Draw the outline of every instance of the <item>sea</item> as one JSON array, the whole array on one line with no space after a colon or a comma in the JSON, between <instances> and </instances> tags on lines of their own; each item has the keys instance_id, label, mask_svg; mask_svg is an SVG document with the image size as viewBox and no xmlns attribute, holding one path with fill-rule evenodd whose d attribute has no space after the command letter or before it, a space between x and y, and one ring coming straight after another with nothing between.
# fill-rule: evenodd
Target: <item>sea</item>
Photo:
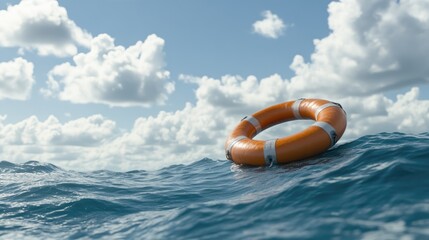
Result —
<instances>
[{"instance_id":1,"label":"sea","mask_svg":"<svg viewBox=\"0 0 429 240\"><path fill-rule=\"evenodd\" d=\"M18 164L5 160L0 162L0 239L226 239L420 239L429 239L429 134L379 133L339 144L321 155L294 163L269 167L256 167L240 166L224 159L201 159L187 165L175 165L152 171L135 170L127 172L117 172L104 170L85 172L66 170L52 164L33 161Z\"/></svg>"}]
</instances>

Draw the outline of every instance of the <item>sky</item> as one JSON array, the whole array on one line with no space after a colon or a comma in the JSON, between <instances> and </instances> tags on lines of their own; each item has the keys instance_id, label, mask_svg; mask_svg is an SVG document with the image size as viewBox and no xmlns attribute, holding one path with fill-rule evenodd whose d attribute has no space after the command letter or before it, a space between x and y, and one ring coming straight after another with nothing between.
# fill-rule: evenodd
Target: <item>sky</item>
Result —
<instances>
[{"instance_id":1,"label":"sky","mask_svg":"<svg viewBox=\"0 0 429 240\"><path fill-rule=\"evenodd\" d=\"M340 144L367 135L382 132L401 132L414 134L428 131L429 119L429 2L425 0L318 1L302 0L277 1L271 0L259 1L149 0L76 0L72 1L54 0L0 0L0 159L15 162L33 160L51 163L64 168L87 171L102 169L121 171L141 169L148 170L157 169L174 164L186 164L205 158L224 160L224 143L229 133L243 117L271 105L300 98L322 98L341 103L347 113L348 126ZM305 120L278 125L260 135L261 139L278 138L294 133L308 126Z\"/></svg>"}]
</instances>

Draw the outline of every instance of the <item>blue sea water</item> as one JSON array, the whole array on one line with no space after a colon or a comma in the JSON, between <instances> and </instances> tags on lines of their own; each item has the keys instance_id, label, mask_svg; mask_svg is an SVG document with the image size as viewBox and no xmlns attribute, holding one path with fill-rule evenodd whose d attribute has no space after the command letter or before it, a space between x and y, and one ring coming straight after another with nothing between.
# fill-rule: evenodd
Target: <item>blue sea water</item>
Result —
<instances>
[{"instance_id":1,"label":"blue sea water","mask_svg":"<svg viewBox=\"0 0 429 240\"><path fill-rule=\"evenodd\" d=\"M429 239L429 133L410 135L399 133L381 133L376 135L365 136L351 142L341 144L319 156L292 164L270 167L242 167L225 160L203 159L189 165L177 165L154 171L113 172L109 171L80 172L65 170L50 164L31 161L22 164L0 161L0 239L7 239Z\"/></svg>"}]
</instances>

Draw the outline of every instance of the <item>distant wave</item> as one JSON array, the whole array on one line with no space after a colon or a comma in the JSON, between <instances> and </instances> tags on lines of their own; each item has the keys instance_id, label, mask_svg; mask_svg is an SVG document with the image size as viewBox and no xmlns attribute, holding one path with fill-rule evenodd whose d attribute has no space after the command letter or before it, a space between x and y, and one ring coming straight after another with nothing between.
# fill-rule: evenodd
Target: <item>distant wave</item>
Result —
<instances>
[{"instance_id":1,"label":"distant wave","mask_svg":"<svg viewBox=\"0 0 429 240\"><path fill-rule=\"evenodd\" d=\"M140 171L118 172L106 171L80 172L64 170L54 165L31 161L22 164L0 161L0 239L77 239L81 238L122 239L268 239L276 238L351 239L429 239L429 177L429 133L412 135L400 133L382 133L363 137L351 142L340 145L319 156L303 161L268 168L239 166L224 160L203 159L188 165L174 165L155 171Z\"/></svg>"}]
</instances>

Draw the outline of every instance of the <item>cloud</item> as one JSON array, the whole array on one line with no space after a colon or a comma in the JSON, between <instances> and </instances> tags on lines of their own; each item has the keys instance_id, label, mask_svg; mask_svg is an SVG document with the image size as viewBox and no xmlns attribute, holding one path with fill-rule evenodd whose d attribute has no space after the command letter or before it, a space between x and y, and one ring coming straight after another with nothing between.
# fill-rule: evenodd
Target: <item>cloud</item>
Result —
<instances>
[{"instance_id":1,"label":"cloud","mask_svg":"<svg viewBox=\"0 0 429 240\"><path fill-rule=\"evenodd\" d=\"M137 118L132 129L104 148L102 159L109 159L113 162L119 160L121 168L128 169L154 169L174 164L190 163L205 157L222 157L223 153L222 149L227 126L228 118L222 118L226 115L218 112L221 110L199 103L196 106L189 103L182 109L175 112L161 112L155 116Z\"/></svg>"},{"instance_id":2,"label":"cloud","mask_svg":"<svg viewBox=\"0 0 429 240\"><path fill-rule=\"evenodd\" d=\"M209 155L213 156L212 152L219 152L220 148L212 146L222 146L226 132L218 130L225 129L223 114L215 116L217 110L205 105L194 106L188 103L184 109L174 112L160 112L157 116L137 119L133 128L128 131L122 132L117 129L115 123L99 115L74 120L61 124L56 117L51 116L44 121L40 121L34 116L13 124L3 124L4 119L0 119L0 145L3 146L2 157L11 161L23 161L31 159L50 162L60 166L75 169L93 170L103 168L118 170L147 169L155 169L173 164L189 163Z\"/></svg>"},{"instance_id":3,"label":"cloud","mask_svg":"<svg viewBox=\"0 0 429 240\"><path fill-rule=\"evenodd\" d=\"M164 40L155 35L151 35L143 42L140 41L133 45L127 48L120 46L115 46L113 38L106 34L102 34L92 39L91 48L88 53L80 53L73 57L74 64L66 63L56 66L48 74L47 88L41 90L42 94L46 96L57 97L62 100L77 103L99 103L114 106L126 107L131 106L149 106L153 104L163 104L170 93L174 91L174 84L166 81L169 77L169 72L165 70L164 55L163 49L164 45Z\"/></svg>"},{"instance_id":4,"label":"cloud","mask_svg":"<svg viewBox=\"0 0 429 240\"><path fill-rule=\"evenodd\" d=\"M424 83L429 83L429 69L426 64L429 60L429 30L429 18L427 14L429 10L429 4L424 0L416 0L392 1L378 0L367 3L356 0L345 0L329 3L329 26L331 30L330 35L320 40L314 40L315 50L311 57L311 61L306 63L301 55L296 56L290 68L295 71L296 76L292 78L288 91L294 96L298 96L306 94L320 94L326 96L344 97L349 96L366 96L393 89Z\"/></svg>"},{"instance_id":5,"label":"cloud","mask_svg":"<svg viewBox=\"0 0 429 240\"><path fill-rule=\"evenodd\" d=\"M270 104L281 101L285 101L284 91L289 83L287 80L282 79L280 75L274 73L274 75L258 80L255 76L251 75L246 78L239 76L226 75L218 79L211 78L207 76L197 77L182 75L179 78L184 81L190 83L194 83L198 85L196 92L197 100L202 104L206 104L221 109L225 109L229 113L242 113L252 111Z\"/></svg>"},{"instance_id":6,"label":"cloud","mask_svg":"<svg viewBox=\"0 0 429 240\"><path fill-rule=\"evenodd\" d=\"M2 146L2 158L9 161L20 162L31 160L46 161L66 168L78 170L92 170L104 168L115 169L120 168L108 164L111 162L99 158L99 153L104 147L108 143L120 135L120 131L118 130L114 121L107 119L100 115L94 115L86 118L79 118L62 124L55 116L49 116L46 120L40 121L37 117L33 116L16 123L4 124L5 118L0 118L0 146Z\"/></svg>"},{"instance_id":7,"label":"cloud","mask_svg":"<svg viewBox=\"0 0 429 240\"><path fill-rule=\"evenodd\" d=\"M357 106L361 107L356 109L351 108L352 111L349 115L347 134L350 138L359 137L368 134L372 134L380 132L394 132L417 133L425 132L428 130L427 126L429 126L429 100L425 100L419 99L419 87L413 87L406 93L397 95L395 101L391 100L380 94L369 97L358 99L355 98L346 100L346 104L353 106ZM374 106L379 105L379 110L374 111ZM367 107L367 105L372 105L373 107ZM350 101L357 102L351 104ZM360 99L361 101L357 103Z\"/></svg>"},{"instance_id":8,"label":"cloud","mask_svg":"<svg viewBox=\"0 0 429 240\"><path fill-rule=\"evenodd\" d=\"M91 39L91 35L77 26L73 21L69 19L65 8L59 6L57 0L22 0L19 4L8 6L7 10L0 10L0 46L7 47L18 47L25 50L30 50L35 49L39 55L71 56L77 53L77 47L80 46L88 47Z\"/></svg>"},{"instance_id":9,"label":"cloud","mask_svg":"<svg viewBox=\"0 0 429 240\"><path fill-rule=\"evenodd\" d=\"M0 124L0 141L1 145L38 145L42 146L55 145L88 146L100 145L106 141L117 133L116 125L114 121L106 119L100 115L94 115L87 118L82 118L70 121L62 125L57 118L53 116L49 116L45 121L40 121L36 116L32 116L20 122L13 124ZM2 122L5 119L0 119Z\"/></svg>"},{"instance_id":10,"label":"cloud","mask_svg":"<svg viewBox=\"0 0 429 240\"><path fill-rule=\"evenodd\" d=\"M419 94L419 88L413 87L409 92L397 96L397 101L388 108L388 112L389 122L395 126L397 126L397 129L402 132L424 132L428 130L429 122L429 100L418 100Z\"/></svg>"},{"instance_id":11,"label":"cloud","mask_svg":"<svg viewBox=\"0 0 429 240\"><path fill-rule=\"evenodd\" d=\"M253 31L258 34L265 37L270 38L276 39L277 38L283 34L286 27L286 26L281 19L270 11L265 11L261 14L264 18L262 20L256 21L253 25Z\"/></svg>"},{"instance_id":12,"label":"cloud","mask_svg":"<svg viewBox=\"0 0 429 240\"><path fill-rule=\"evenodd\" d=\"M32 87L35 81L33 75L33 63L29 62L22 58L17 58L13 60L8 62L0 62L0 100L5 98L19 100L25 100L29 98L31 93Z\"/></svg>"}]
</instances>

